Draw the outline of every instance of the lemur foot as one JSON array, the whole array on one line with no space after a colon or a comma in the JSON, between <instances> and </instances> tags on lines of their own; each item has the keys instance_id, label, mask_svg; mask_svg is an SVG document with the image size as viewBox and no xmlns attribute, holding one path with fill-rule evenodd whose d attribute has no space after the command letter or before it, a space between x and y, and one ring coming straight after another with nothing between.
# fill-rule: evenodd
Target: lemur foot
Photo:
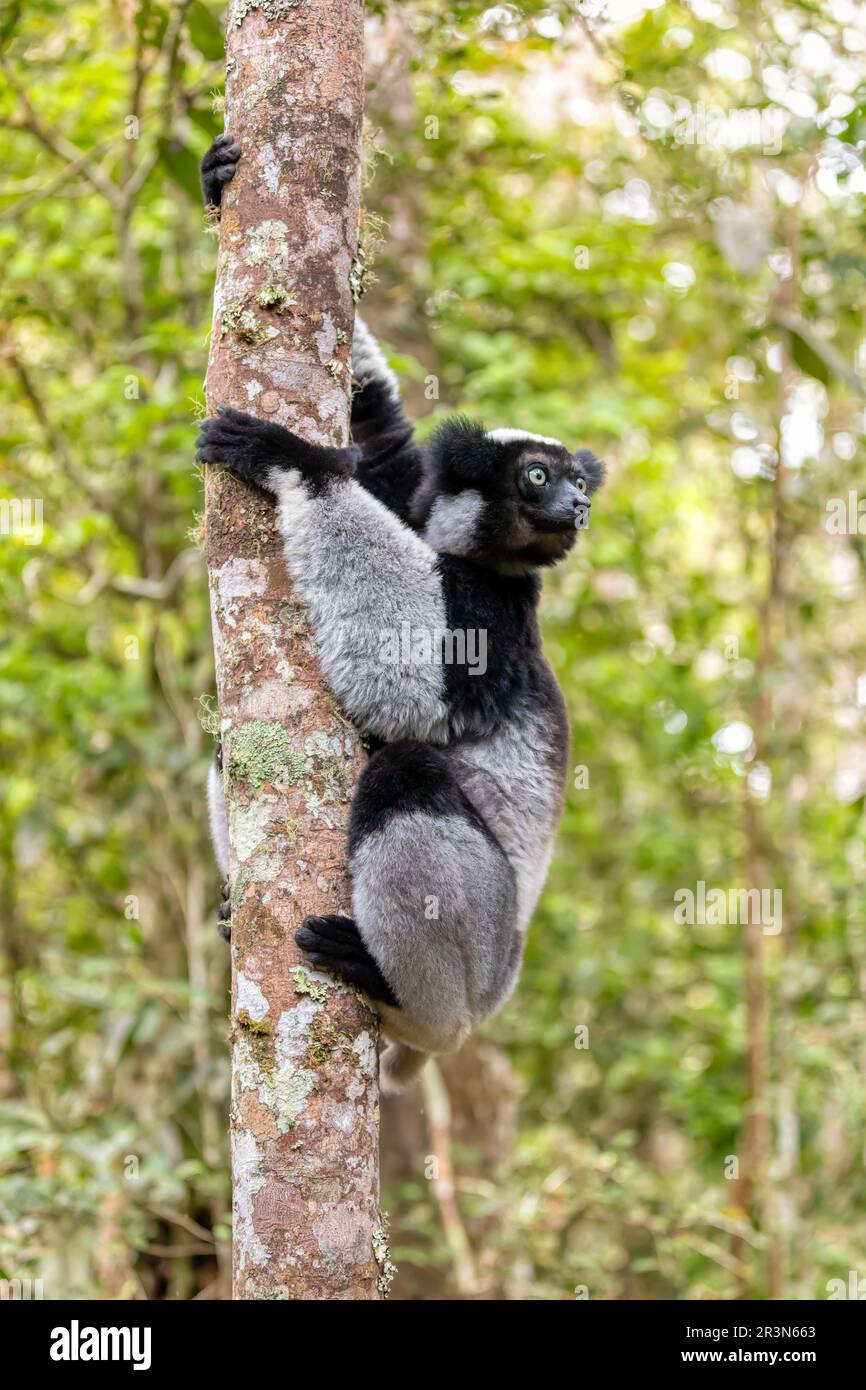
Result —
<instances>
[{"instance_id":1,"label":"lemur foot","mask_svg":"<svg viewBox=\"0 0 866 1390\"><path fill-rule=\"evenodd\" d=\"M231 942L231 890L229 880L225 879L222 888L222 899L218 914L219 921L218 926L219 935L227 942Z\"/></svg>"},{"instance_id":2,"label":"lemur foot","mask_svg":"<svg viewBox=\"0 0 866 1390\"><path fill-rule=\"evenodd\" d=\"M333 475L353 476L361 450L354 445L343 448L309 444L280 425L266 421L226 406L219 406L216 417L201 421L197 442L197 461L206 464L222 464L244 480L269 490L274 490L274 473L296 470L316 489Z\"/></svg>"},{"instance_id":3,"label":"lemur foot","mask_svg":"<svg viewBox=\"0 0 866 1390\"><path fill-rule=\"evenodd\" d=\"M398 1008L398 1000L365 945L352 918L341 914L306 917L294 940L308 955L312 963L326 969L359 988L371 998Z\"/></svg>"},{"instance_id":4,"label":"lemur foot","mask_svg":"<svg viewBox=\"0 0 866 1390\"><path fill-rule=\"evenodd\" d=\"M241 149L227 131L216 138L202 159L200 167L200 179L206 207L220 207L223 188L234 176L237 164L241 156Z\"/></svg>"}]
</instances>

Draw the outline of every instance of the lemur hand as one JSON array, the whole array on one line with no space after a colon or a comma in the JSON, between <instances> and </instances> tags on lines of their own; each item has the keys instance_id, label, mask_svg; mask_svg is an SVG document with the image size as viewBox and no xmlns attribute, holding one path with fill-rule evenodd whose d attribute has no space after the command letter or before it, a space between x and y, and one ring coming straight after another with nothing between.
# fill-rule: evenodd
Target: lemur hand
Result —
<instances>
[{"instance_id":1,"label":"lemur hand","mask_svg":"<svg viewBox=\"0 0 866 1390\"><path fill-rule=\"evenodd\" d=\"M201 184L206 207L220 207L223 188L233 177L242 152L240 146L235 143L227 131L216 138L202 159L200 167Z\"/></svg>"},{"instance_id":2,"label":"lemur hand","mask_svg":"<svg viewBox=\"0 0 866 1390\"><path fill-rule=\"evenodd\" d=\"M220 406L216 417L200 421L196 461L207 464L222 464L246 481L269 490L274 490L276 474L294 470L299 472L307 483L316 489L332 476L353 476L362 451L354 444L345 448L322 446L308 443L280 425L262 420L226 406Z\"/></svg>"}]
</instances>

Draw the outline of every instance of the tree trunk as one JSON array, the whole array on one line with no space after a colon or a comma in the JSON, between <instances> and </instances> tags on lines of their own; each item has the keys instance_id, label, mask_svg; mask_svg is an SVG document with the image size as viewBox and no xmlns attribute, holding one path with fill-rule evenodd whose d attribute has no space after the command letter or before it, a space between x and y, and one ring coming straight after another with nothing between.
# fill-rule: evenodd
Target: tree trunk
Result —
<instances>
[{"instance_id":1,"label":"tree trunk","mask_svg":"<svg viewBox=\"0 0 866 1390\"><path fill-rule=\"evenodd\" d=\"M232 1157L234 1196L233 1296L248 1299L376 1299L387 1285L388 1269L378 1206L377 1020L357 992L307 967L292 938L305 914L349 908L344 835L349 799L364 757L357 735L323 685L304 620L285 571L272 500L222 471L209 470L206 487L206 537L226 794L229 807L232 897ZM226 127L244 150L235 179L224 194L207 393L209 414L224 403L282 423L313 442L347 443L353 303L350 283L357 248L363 91L363 0L231 0L227 20Z\"/></svg>"}]
</instances>

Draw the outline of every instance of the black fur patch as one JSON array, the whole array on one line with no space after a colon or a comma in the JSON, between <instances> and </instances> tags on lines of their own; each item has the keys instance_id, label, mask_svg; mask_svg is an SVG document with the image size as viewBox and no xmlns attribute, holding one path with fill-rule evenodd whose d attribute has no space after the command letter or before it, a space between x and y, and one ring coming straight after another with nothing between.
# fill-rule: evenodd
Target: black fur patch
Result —
<instances>
[{"instance_id":1,"label":"black fur patch","mask_svg":"<svg viewBox=\"0 0 866 1390\"><path fill-rule=\"evenodd\" d=\"M444 493L454 495L467 488L478 488L483 481L494 481L494 459L488 451L488 440L483 426L462 416L456 416L442 424L430 437L424 451L424 476L412 508L420 524L425 524L437 497Z\"/></svg>"},{"instance_id":2,"label":"black fur patch","mask_svg":"<svg viewBox=\"0 0 866 1390\"><path fill-rule=\"evenodd\" d=\"M351 406L351 431L353 442L360 446L362 452L356 475L357 481L407 525L415 526L410 504L422 478L422 450L413 442L413 427L404 415L400 401L384 383L376 378L370 378L354 391Z\"/></svg>"},{"instance_id":3,"label":"black fur patch","mask_svg":"<svg viewBox=\"0 0 866 1390\"><path fill-rule=\"evenodd\" d=\"M538 665L543 663L536 610L540 589L538 575L504 576L483 565L457 557L441 556L437 564L442 581L448 630L466 633L473 629L477 653L480 632L485 632L486 668L482 673L465 662L443 662L446 695L455 731L479 736L490 732L512 713L515 703L522 698L537 698L539 691Z\"/></svg>"},{"instance_id":4,"label":"black fur patch","mask_svg":"<svg viewBox=\"0 0 866 1390\"><path fill-rule=\"evenodd\" d=\"M241 156L241 149L226 131L216 138L202 160L200 166L200 177L205 207L220 207L223 188L235 175L237 163Z\"/></svg>"},{"instance_id":5,"label":"black fur patch","mask_svg":"<svg viewBox=\"0 0 866 1390\"><path fill-rule=\"evenodd\" d=\"M549 737L558 773L564 778L569 754L570 738L566 706L555 678L543 654L536 611L540 587L539 575L504 576L485 566L457 557L441 556L438 566L442 579L449 630L485 629L486 633L486 671L474 673L470 664L443 663L446 696L455 735L485 736L510 719L520 706L545 712Z\"/></svg>"},{"instance_id":6,"label":"black fur patch","mask_svg":"<svg viewBox=\"0 0 866 1390\"><path fill-rule=\"evenodd\" d=\"M356 986L370 997L399 1008L397 998L363 941L354 920L340 914L306 917L295 937L296 942L316 966L326 969Z\"/></svg>"},{"instance_id":7,"label":"black fur patch","mask_svg":"<svg viewBox=\"0 0 866 1390\"><path fill-rule=\"evenodd\" d=\"M397 815L419 812L434 816L462 816L499 848L498 841L456 781L445 754L435 746L405 739L385 746L370 759L358 782L352 802L348 834L349 858L366 835L382 829Z\"/></svg>"},{"instance_id":8,"label":"black fur patch","mask_svg":"<svg viewBox=\"0 0 866 1390\"><path fill-rule=\"evenodd\" d=\"M227 878L222 885L220 907L218 913L218 933L226 942L231 942L231 887Z\"/></svg>"}]
</instances>

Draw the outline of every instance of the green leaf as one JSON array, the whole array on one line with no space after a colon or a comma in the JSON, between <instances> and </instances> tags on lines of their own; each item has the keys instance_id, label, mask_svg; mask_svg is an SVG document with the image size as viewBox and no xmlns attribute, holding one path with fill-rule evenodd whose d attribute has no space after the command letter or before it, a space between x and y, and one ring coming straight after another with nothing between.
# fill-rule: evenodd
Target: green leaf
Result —
<instances>
[{"instance_id":1,"label":"green leaf","mask_svg":"<svg viewBox=\"0 0 866 1390\"><path fill-rule=\"evenodd\" d=\"M189 111L189 117L193 124L203 131L210 141L223 130L223 118L214 113L209 106L194 106Z\"/></svg>"},{"instance_id":2,"label":"green leaf","mask_svg":"<svg viewBox=\"0 0 866 1390\"><path fill-rule=\"evenodd\" d=\"M825 385L829 383L830 375L826 364L801 336L794 330L790 330L790 337L792 354L795 364L804 372L820 381Z\"/></svg>"},{"instance_id":3,"label":"green leaf","mask_svg":"<svg viewBox=\"0 0 866 1390\"><path fill-rule=\"evenodd\" d=\"M153 47L159 47L164 37L168 21L168 12L165 6L152 3L152 0L144 0L136 11L134 22L136 27Z\"/></svg>"},{"instance_id":4,"label":"green leaf","mask_svg":"<svg viewBox=\"0 0 866 1390\"><path fill-rule=\"evenodd\" d=\"M198 160L193 152L176 139L168 139L160 138L159 143L160 157L170 176L181 188L197 201L201 198Z\"/></svg>"},{"instance_id":5,"label":"green leaf","mask_svg":"<svg viewBox=\"0 0 866 1390\"><path fill-rule=\"evenodd\" d=\"M188 13L187 21L189 36L193 44L207 60L218 60L224 56L225 44L222 27L214 15L201 0L192 0Z\"/></svg>"}]
</instances>

